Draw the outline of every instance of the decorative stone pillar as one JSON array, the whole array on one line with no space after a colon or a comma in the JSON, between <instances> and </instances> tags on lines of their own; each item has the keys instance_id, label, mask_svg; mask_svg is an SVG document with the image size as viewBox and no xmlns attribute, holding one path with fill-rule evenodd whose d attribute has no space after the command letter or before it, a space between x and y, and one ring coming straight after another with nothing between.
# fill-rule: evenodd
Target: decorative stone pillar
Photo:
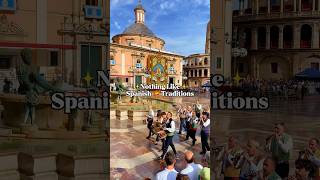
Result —
<instances>
[{"instance_id":1,"label":"decorative stone pillar","mask_svg":"<svg viewBox=\"0 0 320 180\"><path fill-rule=\"evenodd\" d=\"M259 12L259 0L256 0L256 13L258 16ZM320 1L320 0L319 0L319 1Z\"/></svg>"},{"instance_id":2,"label":"decorative stone pillar","mask_svg":"<svg viewBox=\"0 0 320 180\"><path fill-rule=\"evenodd\" d=\"M312 40L312 48L319 48L319 28L318 24L314 23L313 25Z\"/></svg>"},{"instance_id":3,"label":"decorative stone pillar","mask_svg":"<svg viewBox=\"0 0 320 180\"><path fill-rule=\"evenodd\" d=\"M284 11L284 0L281 0L280 12L283 13Z\"/></svg>"},{"instance_id":4,"label":"decorative stone pillar","mask_svg":"<svg viewBox=\"0 0 320 180\"><path fill-rule=\"evenodd\" d=\"M270 49L270 26L268 26L270 25L266 26L266 49Z\"/></svg>"},{"instance_id":5,"label":"decorative stone pillar","mask_svg":"<svg viewBox=\"0 0 320 180\"><path fill-rule=\"evenodd\" d=\"M312 3L312 10L314 13L316 5L315 4L315 0L313 0Z\"/></svg>"},{"instance_id":6,"label":"decorative stone pillar","mask_svg":"<svg viewBox=\"0 0 320 180\"><path fill-rule=\"evenodd\" d=\"M302 7L301 0L298 0L298 4L299 2L298 7L298 11L301 12L302 11Z\"/></svg>"},{"instance_id":7,"label":"decorative stone pillar","mask_svg":"<svg viewBox=\"0 0 320 180\"><path fill-rule=\"evenodd\" d=\"M284 26L282 25L278 26L279 28L279 39L278 48L281 49L283 48L283 30Z\"/></svg>"},{"instance_id":8,"label":"decorative stone pillar","mask_svg":"<svg viewBox=\"0 0 320 180\"><path fill-rule=\"evenodd\" d=\"M252 32L251 45L251 49L255 50L258 49L258 44L257 39L258 41L257 35L258 37L257 29L255 26L253 29L252 27Z\"/></svg>"},{"instance_id":9,"label":"decorative stone pillar","mask_svg":"<svg viewBox=\"0 0 320 180\"><path fill-rule=\"evenodd\" d=\"M295 24L294 27L294 35L293 33L294 39L294 43L293 41L294 47L295 49L299 49L300 47L300 39L301 39L300 35L301 37L300 33L301 29L301 25L299 24Z\"/></svg>"},{"instance_id":10,"label":"decorative stone pillar","mask_svg":"<svg viewBox=\"0 0 320 180\"><path fill-rule=\"evenodd\" d=\"M320 11L320 0L316 0L318 1L318 6L317 9L318 7L317 11Z\"/></svg>"},{"instance_id":11,"label":"decorative stone pillar","mask_svg":"<svg viewBox=\"0 0 320 180\"><path fill-rule=\"evenodd\" d=\"M295 12L297 11L297 2L298 1L294 0L293 9L294 13Z\"/></svg>"},{"instance_id":12,"label":"decorative stone pillar","mask_svg":"<svg viewBox=\"0 0 320 180\"><path fill-rule=\"evenodd\" d=\"M268 5L267 3L268 10L268 14L272 13L271 12L271 8L270 4L271 6L270 0L267 0Z\"/></svg>"}]
</instances>

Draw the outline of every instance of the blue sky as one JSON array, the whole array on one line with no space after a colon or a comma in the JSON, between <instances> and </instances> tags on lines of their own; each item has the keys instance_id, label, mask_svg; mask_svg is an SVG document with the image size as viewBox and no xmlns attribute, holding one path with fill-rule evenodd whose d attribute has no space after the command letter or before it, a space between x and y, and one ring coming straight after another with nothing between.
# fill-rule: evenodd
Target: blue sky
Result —
<instances>
[{"instance_id":1,"label":"blue sky","mask_svg":"<svg viewBox=\"0 0 320 180\"><path fill-rule=\"evenodd\" d=\"M166 43L164 48L168 51L175 52L185 56L196 53L204 53L206 33L206 27L210 17L210 0L142 0L142 4L146 11L145 20L148 27L160 38L164 39ZM133 8L138 4L138 0L111 0L111 17L110 32L111 37L115 35L123 32L125 28L134 23L135 19Z\"/></svg>"}]
</instances>

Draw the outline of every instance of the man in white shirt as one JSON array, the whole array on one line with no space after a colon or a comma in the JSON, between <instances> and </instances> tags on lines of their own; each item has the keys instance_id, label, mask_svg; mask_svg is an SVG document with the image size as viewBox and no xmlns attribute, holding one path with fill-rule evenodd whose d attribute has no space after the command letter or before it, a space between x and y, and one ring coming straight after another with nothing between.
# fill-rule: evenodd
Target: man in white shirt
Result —
<instances>
[{"instance_id":1,"label":"man in white shirt","mask_svg":"<svg viewBox=\"0 0 320 180\"><path fill-rule=\"evenodd\" d=\"M193 153L190 151L186 151L185 154L185 159L188 164L186 168L181 171L181 175L182 174L188 175L189 179L192 180L198 180L199 175L201 170L203 167L199 164L195 164L194 162Z\"/></svg>"},{"instance_id":2,"label":"man in white shirt","mask_svg":"<svg viewBox=\"0 0 320 180\"><path fill-rule=\"evenodd\" d=\"M164 140L163 152L159 159L163 159L169 147L169 145L172 149L175 155L177 154L175 147L173 143L173 139L175 132L175 123L173 119L172 118L172 113L170 112L167 113L167 118L166 125L164 129L166 131L167 135L165 141Z\"/></svg>"},{"instance_id":3,"label":"man in white shirt","mask_svg":"<svg viewBox=\"0 0 320 180\"><path fill-rule=\"evenodd\" d=\"M202 152L199 154L204 154L207 152L205 151L210 151L210 147L209 146L208 141L210 134L210 124L209 113L207 112L203 112L202 115L200 122L201 126L201 136Z\"/></svg>"},{"instance_id":4,"label":"man in white shirt","mask_svg":"<svg viewBox=\"0 0 320 180\"><path fill-rule=\"evenodd\" d=\"M168 152L165 157L165 161L167 165L167 167L162 171L156 174L155 180L176 180L176 177L178 173L174 168L174 166L176 162L175 158L175 154L171 152Z\"/></svg>"}]
</instances>

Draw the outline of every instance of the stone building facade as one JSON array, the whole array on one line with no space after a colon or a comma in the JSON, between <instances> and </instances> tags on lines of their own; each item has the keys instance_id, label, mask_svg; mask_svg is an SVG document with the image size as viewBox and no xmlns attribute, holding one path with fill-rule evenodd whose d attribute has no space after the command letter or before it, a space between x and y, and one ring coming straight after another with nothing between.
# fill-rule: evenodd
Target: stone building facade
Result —
<instances>
[{"instance_id":1,"label":"stone building facade","mask_svg":"<svg viewBox=\"0 0 320 180\"><path fill-rule=\"evenodd\" d=\"M140 3L139 3L134 10L136 19L134 23L124 30L123 33L116 35L112 38L112 42L110 46L110 68L111 72L110 77L112 84L120 80L124 85L134 88L143 84L171 84L182 85L182 78L183 56L178 54L167 51L164 49L165 45L165 41L154 34L145 24L145 10Z\"/></svg>"},{"instance_id":2,"label":"stone building facade","mask_svg":"<svg viewBox=\"0 0 320 180\"><path fill-rule=\"evenodd\" d=\"M185 58L185 62L183 67L184 69L184 76L187 77L185 86L189 87L194 88L200 87L210 81L210 58L209 54L194 54Z\"/></svg>"},{"instance_id":3,"label":"stone building facade","mask_svg":"<svg viewBox=\"0 0 320 180\"><path fill-rule=\"evenodd\" d=\"M17 65L20 63L20 51L24 48L31 48L33 55L33 63L40 67L39 71L46 79L50 81L62 79L66 82L76 85L81 85L83 81L83 77L88 74L94 78L97 69L106 69L106 56L108 37L108 16L107 9L109 1L101 0L10 0L2 0L0 6L0 84L2 90L2 82L5 77L15 82L16 77L15 73Z\"/></svg>"},{"instance_id":4,"label":"stone building facade","mask_svg":"<svg viewBox=\"0 0 320 180\"><path fill-rule=\"evenodd\" d=\"M242 77L250 76L260 79L289 79L294 77L294 75L308 68L314 68L319 70L320 56L319 42L320 20L320 0L315 0L235 0L233 6L233 34L235 39L239 42L239 46L248 49L248 57L233 59L232 68L237 70ZM232 73L235 74L234 70Z\"/></svg>"}]
</instances>

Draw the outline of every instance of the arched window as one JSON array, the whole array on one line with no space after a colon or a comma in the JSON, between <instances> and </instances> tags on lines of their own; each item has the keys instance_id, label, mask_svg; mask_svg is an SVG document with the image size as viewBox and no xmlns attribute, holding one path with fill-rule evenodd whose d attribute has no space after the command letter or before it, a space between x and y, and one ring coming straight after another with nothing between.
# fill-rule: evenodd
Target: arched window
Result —
<instances>
[{"instance_id":1,"label":"arched window","mask_svg":"<svg viewBox=\"0 0 320 180\"><path fill-rule=\"evenodd\" d=\"M259 13L263 13L261 14L266 13L267 13L268 7L268 0L260 0L259 3Z\"/></svg>"},{"instance_id":2,"label":"arched window","mask_svg":"<svg viewBox=\"0 0 320 180\"><path fill-rule=\"evenodd\" d=\"M313 0L301 0L301 7L302 11L308 11L312 10L312 5L313 1L312 3Z\"/></svg>"},{"instance_id":3,"label":"arched window","mask_svg":"<svg viewBox=\"0 0 320 180\"><path fill-rule=\"evenodd\" d=\"M312 32L312 27L310 25L306 24L301 27L301 31L300 35L301 39L300 44L300 48L311 48Z\"/></svg>"},{"instance_id":4,"label":"arched window","mask_svg":"<svg viewBox=\"0 0 320 180\"><path fill-rule=\"evenodd\" d=\"M116 63L114 59L114 56L110 56L110 65L115 65Z\"/></svg>"},{"instance_id":5,"label":"arched window","mask_svg":"<svg viewBox=\"0 0 320 180\"><path fill-rule=\"evenodd\" d=\"M292 26L288 25L286 25L283 30L283 48L288 49L293 47L293 30Z\"/></svg>"},{"instance_id":6,"label":"arched window","mask_svg":"<svg viewBox=\"0 0 320 180\"><path fill-rule=\"evenodd\" d=\"M281 0L271 0L271 11L274 12L280 12L281 2Z\"/></svg>"},{"instance_id":7,"label":"arched window","mask_svg":"<svg viewBox=\"0 0 320 180\"><path fill-rule=\"evenodd\" d=\"M243 1L244 5L243 4L244 8L244 13L247 14L252 14L253 13L252 9L254 1L250 0L243 0L244 2Z\"/></svg>"},{"instance_id":8,"label":"arched window","mask_svg":"<svg viewBox=\"0 0 320 180\"><path fill-rule=\"evenodd\" d=\"M208 57L204 58L204 65L207 65L208 63L208 59L206 58Z\"/></svg>"},{"instance_id":9,"label":"arched window","mask_svg":"<svg viewBox=\"0 0 320 180\"><path fill-rule=\"evenodd\" d=\"M270 44L272 49L277 49L279 45L279 27L275 26L272 26L270 30Z\"/></svg>"},{"instance_id":10,"label":"arched window","mask_svg":"<svg viewBox=\"0 0 320 180\"><path fill-rule=\"evenodd\" d=\"M245 41L244 45L246 49L250 49L251 47L251 37L252 39L251 29L247 28L246 28L244 32L244 35Z\"/></svg>"},{"instance_id":11,"label":"arched window","mask_svg":"<svg viewBox=\"0 0 320 180\"><path fill-rule=\"evenodd\" d=\"M137 59L136 68L142 68L141 60L139 59Z\"/></svg>"},{"instance_id":12,"label":"arched window","mask_svg":"<svg viewBox=\"0 0 320 180\"><path fill-rule=\"evenodd\" d=\"M198 74L199 72L199 77L202 77L202 70L200 68L199 70Z\"/></svg>"},{"instance_id":13,"label":"arched window","mask_svg":"<svg viewBox=\"0 0 320 180\"><path fill-rule=\"evenodd\" d=\"M265 27L262 27L258 28L258 48L261 49L265 49L266 47L266 29Z\"/></svg>"},{"instance_id":14,"label":"arched window","mask_svg":"<svg viewBox=\"0 0 320 180\"><path fill-rule=\"evenodd\" d=\"M204 77L208 77L208 70L206 69L204 69Z\"/></svg>"},{"instance_id":15,"label":"arched window","mask_svg":"<svg viewBox=\"0 0 320 180\"><path fill-rule=\"evenodd\" d=\"M239 15L240 9L240 1L238 0L232 0L233 10L233 15L235 16Z\"/></svg>"},{"instance_id":16,"label":"arched window","mask_svg":"<svg viewBox=\"0 0 320 180\"><path fill-rule=\"evenodd\" d=\"M285 0L284 3L284 11L287 12L292 12L294 9L294 0Z\"/></svg>"}]
</instances>

